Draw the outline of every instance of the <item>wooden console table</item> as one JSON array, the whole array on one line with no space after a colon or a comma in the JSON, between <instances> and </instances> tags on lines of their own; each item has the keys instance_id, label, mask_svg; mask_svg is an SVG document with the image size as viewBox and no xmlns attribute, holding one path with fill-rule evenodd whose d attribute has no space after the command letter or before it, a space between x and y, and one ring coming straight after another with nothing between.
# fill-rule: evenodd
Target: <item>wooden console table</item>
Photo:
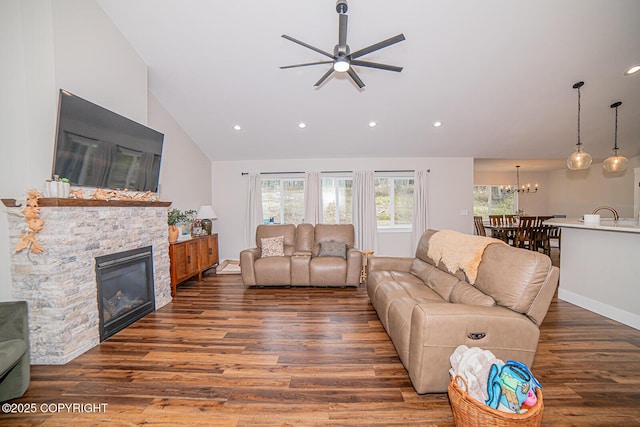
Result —
<instances>
[{"instance_id":1,"label":"wooden console table","mask_svg":"<svg viewBox=\"0 0 640 427\"><path fill-rule=\"evenodd\" d=\"M175 298L177 285L197 275L198 281L202 281L202 276L203 272L215 266L219 263L218 250L218 235L215 233L207 236L197 237L184 241L169 244L170 271L171 285L171 295Z\"/></svg>"}]
</instances>

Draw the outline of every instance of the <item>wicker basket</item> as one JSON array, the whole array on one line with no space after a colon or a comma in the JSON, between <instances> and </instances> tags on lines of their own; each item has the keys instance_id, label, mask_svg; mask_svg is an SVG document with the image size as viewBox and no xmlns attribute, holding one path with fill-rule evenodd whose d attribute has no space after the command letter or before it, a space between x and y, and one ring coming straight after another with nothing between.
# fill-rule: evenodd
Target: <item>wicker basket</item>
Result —
<instances>
[{"instance_id":1,"label":"wicker basket","mask_svg":"<svg viewBox=\"0 0 640 427\"><path fill-rule=\"evenodd\" d=\"M467 384L464 378L458 376L452 378L448 388L448 394L456 427L480 427L495 426L499 427L516 426L540 426L542 419L544 408L542 393L540 388L537 389L537 404L525 413L521 414L517 414L505 412L492 408L478 401L469 395L467 391ZM457 379L460 379L464 383L465 389L459 386Z\"/></svg>"}]
</instances>

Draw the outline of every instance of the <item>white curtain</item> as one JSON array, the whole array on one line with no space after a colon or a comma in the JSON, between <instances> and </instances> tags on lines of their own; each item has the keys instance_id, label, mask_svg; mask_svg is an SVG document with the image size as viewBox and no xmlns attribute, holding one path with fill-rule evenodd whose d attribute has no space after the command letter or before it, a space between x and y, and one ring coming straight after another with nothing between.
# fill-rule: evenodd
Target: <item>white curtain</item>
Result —
<instances>
[{"instance_id":1,"label":"white curtain","mask_svg":"<svg viewBox=\"0 0 640 427\"><path fill-rule=\"evenodd\" d=\"M249 177L249 182L247 196L247 217L245 223L244 237L245 243L245 248L251 248L256 246L255 237L256 229L258 225L263 223L262 199L261 188L262 183L260 173L252 173Z\"/></svg>"},{"instance_id":2,"label":"white curtain","mask_svg":"<svg viewBox=\"0 0 640 427\"><path fill-rule=\"evenodd\" d=\"M428 220L428 176L429 172L426 170L416 170L414 176L414 190L413 195L414 199L413 210L413 228L412 232L413 236L413 248L416 248L420 238L424 232L428 229L429 225Z\"/></svg>"},{"instance_id":3,"label":"white curtain","mask_svg":"<svg viewBox=\"0 0 640 427\"><path fill-rule=\"evenodd\" d=\"M305 205L304 222L315 225L322 222L322 197L321 176L321 172L305 172L304 201Z\"/></svg>"},{"instance_id":4,"label":"white curtain","mask_svg":"<svg viewBox=\"0 0 640 427\"><path fill-rule=\"evenodd\" d=\"M352 205L353 223L355 230L355 247L361 250L375 250L376 245L377 225L375 198L375 184L373 171L358 171L354 172L352 188Z\"/></svg>"}]
</instances>

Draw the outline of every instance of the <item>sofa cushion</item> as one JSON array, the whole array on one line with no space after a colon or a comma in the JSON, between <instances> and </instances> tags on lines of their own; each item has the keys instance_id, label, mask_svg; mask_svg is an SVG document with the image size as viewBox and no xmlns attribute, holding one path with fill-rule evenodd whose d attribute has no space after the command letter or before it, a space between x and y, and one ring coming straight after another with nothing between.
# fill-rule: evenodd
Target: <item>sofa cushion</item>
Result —
<instances>
[{"instance_id":1,"label":"sofa cushion","mask_svg":"<svg viewBox=\"0 0 640 427\"><path fill-rule=\"evenodd\" d=\"M426 281L426 285L432 289L446 301L449 301L450 296L454 288L461 281L455 276L447 273L438 269L434 269L428 276Z\"/></svg>"},{"instance_id":2,"label":"sofa cushion","mask_svg":"<svg viewBox=\"0 0 640 427\"><path fill-rule=\"evenodd\" d=\"M337 242L345 242L347 247L348 248L352 248L355 240L355 232L352 224L316 224L314 230L314 241L313 256L317 256L320 248L320 243L332 241Z\"/></svg>"},{"instance_id":3,"label":"sofa cushion","mask_svg":"<svg viewBox=\"0 0 640 427\"><path fill-rule=\"evenodd\" d=\"M475 286L479 290L493 298L497 304L511 309L519 313L527 313L546 280L551 268L551 261L549 257L540 253L524 249L518 249L505 245L490 245L485 249L482 261L478 269L478 274Z\"/></svg>"},{"instance_id":4,"label":"sofa cushion","mask_svg":"<svg viewBox=\"0 0 640 427\"><path fill-rule=\"evenodd\" d=\"M325 242L320 242L320 247L318 253L318 257L341 257L346 259L347 248L347 244L344 242L329 241Z\"/></svg>"},{"instance_id":5,"label":"sofa cushion","mask_svg":"<svg viewBox=\"0 0 640 427\"><path fill-rule=\"evenodd\" d=\"M492 306L496 304L495 300L490 296L485 294L467 283L459 280L453 288L449 298L449 302L454 303L488 306Z\"/></svg>"},{"instance_id":6,"label":"sofa cushion","mask_svg":"<svg viewBox=\"0 0 640 427\"><path fill-rule=\"evenodd\" d=\"M271 237L284 236L284 245L295 245L295 240L296 226L293 224L270 224L268 225L262 224L257 226L256 233L256 243L258 248L261 248L261 239L265 237Z\"/></svg>"},{"instance_id":7,"label":"sofa cushion","mask_svg":"<svg viewBox=\"0 0 640 427\"><path fill-rule=\"evenodd\" d=\"M262 238L261 241L262 252L261 256L264 258L269 257L284 256L284 236L278 236L276 237Z\"/></svg>"}]
</instances>

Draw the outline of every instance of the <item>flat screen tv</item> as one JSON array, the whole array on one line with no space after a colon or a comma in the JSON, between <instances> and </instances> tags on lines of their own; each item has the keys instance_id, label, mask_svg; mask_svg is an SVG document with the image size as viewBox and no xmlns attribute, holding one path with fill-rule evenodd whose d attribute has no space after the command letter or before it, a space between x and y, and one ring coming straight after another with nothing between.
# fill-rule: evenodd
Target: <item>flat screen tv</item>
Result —
<instances>
[{"instance_id":1,"label":"flat screen tv","mask_svg":"<svg viewBox=\"0 0 640 427\"><path fill-rule=\"evenodd\" d=\"M72 94L60 89L57 127L53 167L53 175L68 179L72 185L98 188L157 192L164 135L150 128Z\"/></svg>"}]
</instances>

